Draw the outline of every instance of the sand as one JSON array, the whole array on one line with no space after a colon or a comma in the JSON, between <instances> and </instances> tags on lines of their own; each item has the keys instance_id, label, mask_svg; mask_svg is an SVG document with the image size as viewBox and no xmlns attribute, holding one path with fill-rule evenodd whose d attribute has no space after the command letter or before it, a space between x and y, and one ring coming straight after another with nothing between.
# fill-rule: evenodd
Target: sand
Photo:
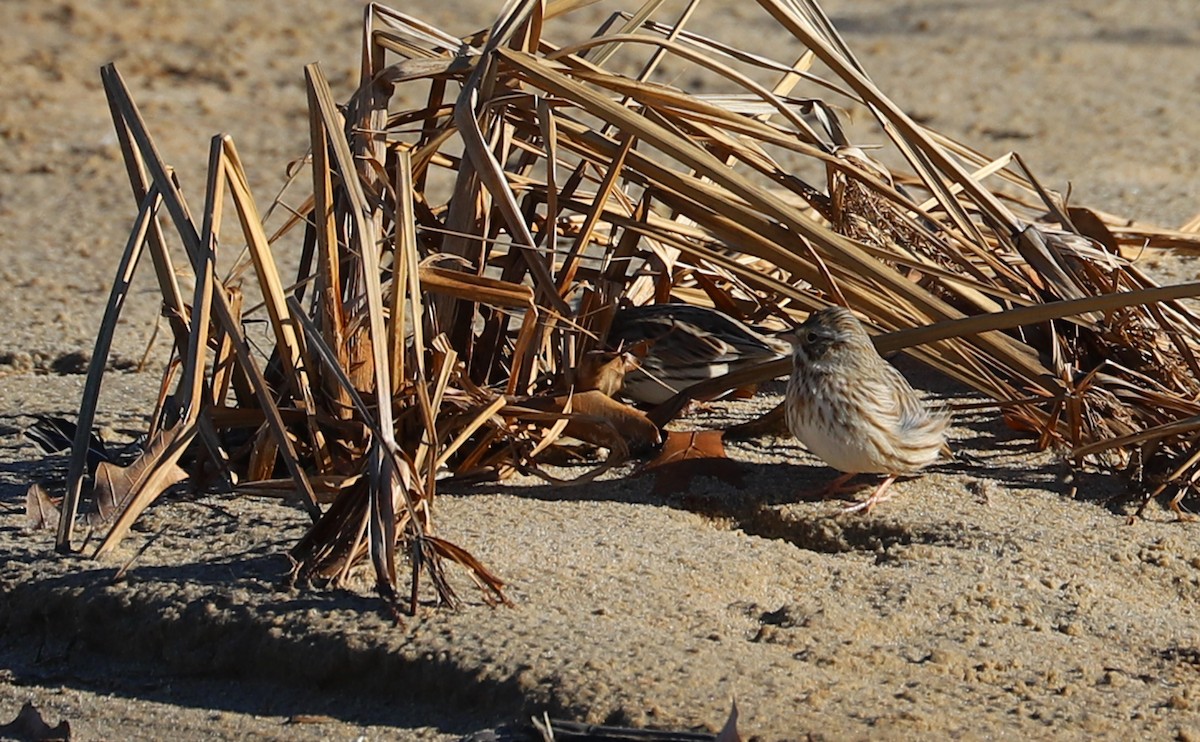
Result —
<instances>
[{"instance_id":1,"label":"sand","mask_svg":"<svg viewBox=\"0 0 1200 742\"><path fill-rule=\"evenodd\" d=\"M115 59L188 194L199 195L209 137L223 130L237 141L260 203L270 202L288 163L306 147L302 64L319 59L341 97L349 93L357 64L360 4L304 0L283 6L211 0L162 3L0 2L0 59L7 74L0 111L0 317L0 631L0 724L30 699L54 722L67 718L79 739L449 739L543 712L583 721L715 730L736 697L744 737L831 739L1200 737L1200 551L1194 528L1154 505L1133 525L1106 499L1123 491L1119 479L1072 475L1052 452L1040 453L986 412L959 418L952 437L971 458L897 485L897 497L867 517L836 516L840 503L797 498L832 475L790 438L772 438L730 446L743 471L740 484L699 478L683 493L655 494L651 478L630 478L628 467L587 486L563 489L527 481L452 490L437 502L440 533L468 547L508 582L513 608L487 608L461 573L451 573L467 607L456 613L428 609L397 627L372 598L366 579L345 592L288 588L285 550L304 529L304 515L273 501L206 496L154 506L116 557L103 562L53 557L51 534L25 529L21 510L28 481L62 474L62 458L46 458L19 433L34 413L75 414L88 352L134 210L97 76L98 65ZM829 1L826 7L880 87L923 121L990 154L1017 149L1048 187L1073 190L1074 202L1174 227L1199 211L1200 121L1192 100L1200 74L1200 7L1190 0L1030 3L976 0L948 5ZM141 280L113 348L120 371L108 375L99 420L116 439L140 430L154 399L164 342L149 373L134 373L157 314L151 281ZM697 27L735 24L745 41L795 56L756 5L709 3ZM405 9L460 35L489 22L493 4L452 2L407 5ZM1191 257L1154 255L1145 260L1165 280L1195 280ZM939 395L964 394L908 364L905 372ZM743 419L753 405L730 402L705 413L713 420ZM153 539L122 580L112 581L120 564ZM581 26L596 25L600 10L583 13Z\"/></svg>"}]
</instances>

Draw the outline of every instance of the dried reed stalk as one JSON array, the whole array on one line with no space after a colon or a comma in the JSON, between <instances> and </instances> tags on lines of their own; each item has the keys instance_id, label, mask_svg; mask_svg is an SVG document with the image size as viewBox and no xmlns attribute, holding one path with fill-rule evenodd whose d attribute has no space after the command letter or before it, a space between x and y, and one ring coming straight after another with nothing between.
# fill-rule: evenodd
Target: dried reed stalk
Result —
<instances>
[{"instance_id":1,"label":"dried reed stalk","mask_svg":"<svg viewBox=\"0 0 1200 742\"><path fill-rule=\"evenodd\" d=\"M787 64L685 29L693 4L674 22L657 22L658 1L605 25L617 29L565 48L542 38L553 18L585 3L510 0L491 30L462 38L379 4L366 9L361 85L341 109L317 65L307 66L312 189L295 194L297 180L275 201L295 215L269 239L231 140L215 139L199 229L114 68L103 76L140 211L94 357L103 359L127 278L143 242L149 244L184 371L152 425L160 439L116 486L121 512L100 550L111 548L138 512L164 488L185 436L198 436L188 465L192 474L207 464L241 476L238 492L292 493L318 520L292 551L298 576L343 581L356 563L370 559L381 594L397 597L397 547L405 547L412 570L409 610L416 610L421 575L428 575L440 601L455 602L440 562L447 559L465 566L488 600L503 600L502 583L468 552L433 536L432 508L439 475L502 477L517 470L543 475L541 463L582 442L611 452L595 473L653 442L686 400L785 373L783 361L700 384L645 415L599 393L572 387L579 361L603 343L617 306L671 300L714 306L745 320L789 325L820 306L846 303L875 327L881 350L905 350L997 401L1010 425L1034 434L1040 446L1064 445L1078 463L1125 472L1149 497L1171 490L1175 506L1200 475L1200 323L1182 300L1200 295L1200 284L1159 288L1128 259L1134 248L1200 246L1197 224L1162 231L1073 205L1041 185L1015 154L989 158L917 123L876 87L814 0L758 0L803 53ZM267 360L252 355L241 325L240 282L249 275L262 295L274 342ZM213 266L225 195L235 206L250 261L222 281ZM198 281L190 307L183 303L154 213L161 199ZM304 258L290 290L277 273L270 247L302 225ZM82 480L82 454L77 444L58 546L68 548ZM849 141L837 111L857 106L872 112L879 126L856 142ZM715 92L690 94L662 80L667 65L705 74ZM79 422L86 433L93 413L102 360L90 375ZM227 456L222 443L248 434L252 443ZM281 461L292 483L273 476Z\"/></svg>"}]
</instances>

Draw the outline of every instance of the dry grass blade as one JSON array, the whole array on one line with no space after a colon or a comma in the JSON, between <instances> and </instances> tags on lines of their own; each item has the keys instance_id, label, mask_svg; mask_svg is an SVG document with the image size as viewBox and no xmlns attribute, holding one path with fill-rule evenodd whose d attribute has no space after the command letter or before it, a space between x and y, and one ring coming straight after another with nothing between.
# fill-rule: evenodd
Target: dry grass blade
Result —
<instances>
[{"instance_id":1,"label":"dry grass blade","mask_svg":"<svg viewBox=\"0 0 1200 742\"><path fill-rule=\"evenodd\" d=\"M62 515L57 524L56 547L59 552L71 552L71 537L81 495L90 434L95 417L103 375L113 335L151 224L160 202L159 194L152 188L143 199L132 231L121 258L101 323L87 372L66 479L66 492L61 508Z\"/></svg>"},{"instance_id":2,"label":"dry grass blade","mask_svg":"<svg viewBox=\"0 0 1200 742\"><path fill-rule=\"evenodd\" d=\"M159 156L142 118L116 68L110 64L102 68L101 74L114 116L119 116L134 143L138 160L146 169L172 219L189 260L193 265L202 250L199 235L178 185ZM241 327L235 320L225 291L213 291L212 296L212 312L222 330L230 336L239 365L260 405L266 411L268 427L279 446L285 462L312 514L319 512L314 494L296 454L261 369L252 354ZM130 165L131 173L138 169Z\"/></svg>"},{"instance_id":3,"label":"dry grass blade","mask_svg":"<svg viewBox=\"0 0 1200 742\"><path fill-rule=\"evenodd\" d=\"M390 307L392 320L389 330L388 344L393 394L397 393L406 374L405 363L405 334L411 318L415 319L421 317L420 283L416 279L415 273L417 269L416 222L413 200L413 179L411 153L407 150L400 150L397 154L398 161L395 186L396 204L393 257L392 299ZM414 326L414 345L418 348L425 347L418 328Z\"/></svg>"},{"instance_id":4,"label":"dry grass blade","mask_svg":"<svg viewBox=\"0 0 1200 742\"><path fill-rule=\"evenodd\" d=\"M428 513L427 507L419 511L414 504L422 495L413 491L413 468L395 447L376 444L372 448L372 457L387 458L387 464L396 474L395 485L405 488L399 493L406 505L405 520L407 535L412 544L414 564L419 563L422 543L430 537L425 531L421 512ZM295 299L288 299L289 306L303 329L306 339L351 399L360 418L372 432L375 441L386 441L388 436L337 362L335 353L324 342L317 328L303 313ZM353 548L349 553L333 554L322 541L328 526L324 521L335 515L342 520L346 515L331 508L326 515L292 551L299 572L306 573L336 572L344 574L354 560ZM392 514L389 528L378 526L374 539L390 539L372 560L375 564L378 586L386 596L391 597L395 575L394 556L396 518ZM456 560L474 572L480 570L476 577L489 584L494 582L497 593L500 585L480 563L460 548L454 547L456 553L464 554L470 558ZM342 487L333 505L343 502L352 508L364 500L358 492ZM378 511L379 497L370 497L367 503L369 518L379 522L389 514ZM371 461L368 468L378 477L382 462ZM440 592L439 599L452 603L452 595ZM328 564L331 554L340 564L332 569ZM415 598L409 613L415 613ZM335 523L333 531L340 530Z\"/></svg>"}]
</instances>

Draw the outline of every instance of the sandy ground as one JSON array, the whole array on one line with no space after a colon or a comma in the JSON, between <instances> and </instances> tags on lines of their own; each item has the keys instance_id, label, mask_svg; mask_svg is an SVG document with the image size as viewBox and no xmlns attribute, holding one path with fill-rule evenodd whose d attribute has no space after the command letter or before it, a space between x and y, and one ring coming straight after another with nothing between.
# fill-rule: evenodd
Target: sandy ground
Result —
<instances>
[{"instance_id":1,"label":"sandy ground","mask_svg":"<svg viewBox=\"0 0 1200 742\"><path fill-rule=\"evenodd\" d=\"M61 474L61 459L45 459L19 434L30 413L75 414L86 356L134 210L97 77L98 65L115 59L187 192L199 193L209 136L222 130L234 135L261 203L269 202L288 162L305 149L303 63L320 59L340 96L349 92L357 64L360 3L304 0L283 6L210 0L160 3L0 2L0 59L7 74L0 111L0 317L0 679L0 724L31 699L52 722L69 719L78 739L266 739L452 738L541 712L595 722L716 729L736 696L744 734L779 739L1200 737L1200 549L1193 529L1155 508L1134 526L1103 504L1121 483L1094 476L1073 480L1051 454L1037 454L986 413L960 418L953 437L974 459L899 485L897 499L867 517L834 517L838 504L796 498L831 475L790 439L770 439L732 447L743 468L740 484L700 478L684 492L656 494L650 479L615 476L583 487L555 490L533 482L454 492L439 500L439 527L507 579L514 608L488 609L456 574L467 608L457 613L429 611L395 628L367 591L317 592L286 588L284 551L305 526L302 515L274 502L208 497L154 507L113 562L54 559L49 534L25 530L19 510L29 479ZM1050 188L1072 187L1076 202L1174 227L1199 211L1200 125L1194 98L1200 79L1200 7L1191 0L1020 2L977 0L948 4L829 1L826 7L882 90L932 126L992 154L1017 149ZM152 402L158 374L124 370L108 376L100 419L112 436L137 432ZM718 25L786 60L797 55L754 4L708 4L695 21L699 30ZM118 368L141 357L156 314L150 281L141 281L114 347ZM493 5L452 1L404 8L459 35L488 23ZM1195 280L1190 258L1152 256L1146 262L1168 280ZM113 583L117 567L147 540L154 540L123 580ZM717 407L711 414L727 421L751 414L746 404ZM939 394L961 393L905 367ZM580 23L595 26L604 12L588 10Z\"/></svg>"}]
</instances>

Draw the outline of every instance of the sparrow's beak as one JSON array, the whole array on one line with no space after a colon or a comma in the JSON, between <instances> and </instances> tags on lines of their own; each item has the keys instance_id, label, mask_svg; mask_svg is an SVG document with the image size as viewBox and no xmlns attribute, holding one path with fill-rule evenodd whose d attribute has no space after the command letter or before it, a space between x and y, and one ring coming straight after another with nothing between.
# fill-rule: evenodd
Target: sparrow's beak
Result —
<instances>
[{"instance_id":1,"label":"sparrow's beak","mask_svg":"<svg viewBox=\"0 0 1200 742\"><path fill-rule=\"evenodd\" d=\"M794 327L790 329L783 331L776 335L777 338L786 342L794 349L800 341L801 333L801 329L798 327Z\"/></svg>"}]
</instances>

